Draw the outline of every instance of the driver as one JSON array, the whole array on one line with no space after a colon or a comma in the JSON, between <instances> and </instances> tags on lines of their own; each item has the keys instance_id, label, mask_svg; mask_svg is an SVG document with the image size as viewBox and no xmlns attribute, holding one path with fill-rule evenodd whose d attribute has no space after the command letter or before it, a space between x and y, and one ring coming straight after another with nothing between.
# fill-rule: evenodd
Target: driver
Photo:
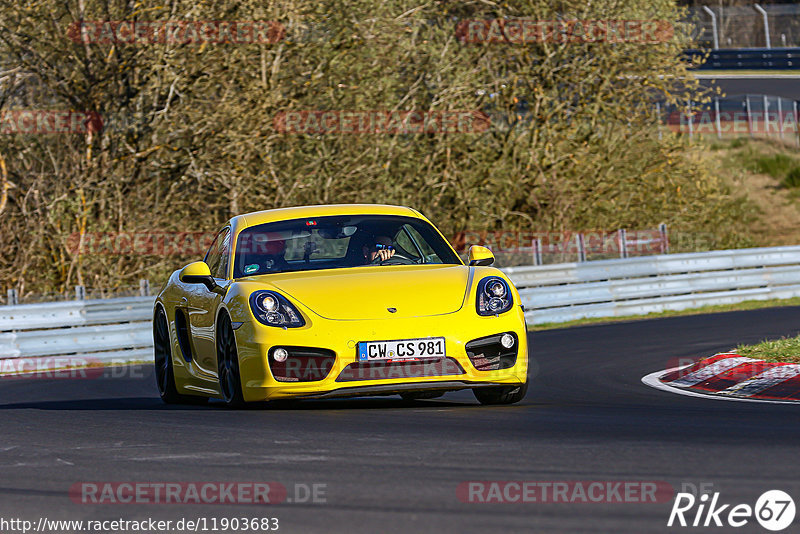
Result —
<instances>
[{"instance_id":1,"label":"driver","mask_svg":"<svg viewBox=\"0 0 800 534\"><path fill-rule=\"evenodd\" d=\"M392 239L387 236L376 236L374 239L374 243L370 244L369 242L362 247L365 263L368 264L379 261L386 261L395 255L395 250L392 244Z\"/></svg>"}]
</instances>

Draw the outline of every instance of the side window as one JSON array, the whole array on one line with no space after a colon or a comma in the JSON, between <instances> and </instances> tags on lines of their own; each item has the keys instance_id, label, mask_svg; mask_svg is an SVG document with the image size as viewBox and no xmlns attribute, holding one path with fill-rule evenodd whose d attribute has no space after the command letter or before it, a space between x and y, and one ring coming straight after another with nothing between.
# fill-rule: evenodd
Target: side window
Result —
<instances>
[{"instance_id":1,"label":"side window","mask_svg":"<svg viewBox=\"0 0 800 534\"><path fill-rule=\"evenodd\" d=\"M425 238L420 234L418 230L409 224L405 224L404 226L416 246L418 246L425 258L424 263L443 263L440 257L436 253ZM414 250L416 250L415 246Z\"/></svg>"},{"instance_id":2,"label":"side window","mask_svg":"<svg viewBox=\"0 0 800 534\"><path fill-rule=\"evenodd\" d=\"M230 251L230 229L226 228L218 234L208 251L204 260L209 266L211 274L214 278L225 279L226 277Z\"/></svg>"},{"instance_id":3,"label":"side window","mask_svg":"<svg viewBox=\"0 0 800 534\"><path fill-rule=\"evenodd\" d=\"M409 235L405 229L408 225L404 225L394 237L394 242L397 247L400 254L412 259L418 259L420 255L417 248L409 237Z\"/></svg>"}]
</instances>

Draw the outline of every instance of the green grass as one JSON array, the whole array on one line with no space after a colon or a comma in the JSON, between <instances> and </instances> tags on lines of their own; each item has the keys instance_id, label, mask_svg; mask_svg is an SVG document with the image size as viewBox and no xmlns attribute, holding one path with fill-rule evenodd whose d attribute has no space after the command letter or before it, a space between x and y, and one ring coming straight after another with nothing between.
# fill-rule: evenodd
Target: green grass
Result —
<instances>
[{"instance_id":1,"label":"green grass","mask_svg":"<svg viewBox=\"0 0 800 534\"><path fill-rule=\"evenodd\" d=\"M735 350L742 356L774 362L793 363L800 363L800 336L789 338L782 338L778 340L766 340L758 344L752 345L740 345Z\"/></svg>"},{"instance_id":2,"label":"green grass","mask_svg":"<svg viewBox=\"0 0 800 534\"><path fill-rule=\"evenodd\" d=\"M800 167L796 167L788 172L782 183L785 187L790 188L796 188L800 187Z\"/></svg>"},{"instance_id":3,"label":"green grass","mask_svg":"<svg viewBox=\"0 0 800 534\"><path fill-rule=\"evenodd\" d=\"M738 138L729 142L715 141L708 145L710 151L717 151L727 149L736 150L728 156L727 166L744 169L753 173L770 175L784 187L788 189L800 188L800 159L794 156L796 149L786 147L774 142L751 142L746 138Z\"/></svg>"},{"instance_id":4,"label":"green grass","mask_svg":"<svg viewBox=\"0 0 800 534\"><path fill-rule=\"evenodd\" d=\"M713 313L750 310L767 308L793 306L800 306L800 296L788 299L754 300L733 304L705 306L686 310L658 312L637 316L594 318L581 319L562 323L547 323L535 325L529 324L528 329L534 331L573 327L586 325L636 321L650 319L680 316L686 316Z\"/></svg>"},{"instance_id":5,"label":"green grass","mask_svg":"<svg viewBox=\"0 0 800 534\"><path fill-rule=\"evenodd\" d=\"M767 174L775 178L780 180L785 178L789 172L797 169L797 160L784 154L778 154L767 156L760 156L755 158L751 165L751 169L756 172Z\"/></svg>"}]
</instances>

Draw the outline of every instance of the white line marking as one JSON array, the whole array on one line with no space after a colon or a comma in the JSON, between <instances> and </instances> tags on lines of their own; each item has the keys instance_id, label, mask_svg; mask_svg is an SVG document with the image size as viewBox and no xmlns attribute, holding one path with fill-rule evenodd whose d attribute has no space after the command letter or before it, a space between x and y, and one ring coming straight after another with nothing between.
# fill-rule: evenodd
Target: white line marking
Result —
<instances>
[{"instance_id":1,"label":"white line marking","mask_svg":"<svg viewBox=\"0 0 800 534\"><path fill-rule=\"evenodd\" d=\"M212 460L221 458L236 457L241 456L241 453L228 453L222 452L218 453L214 452L199 452L201 453L185 454L157 455L156 456L138 457L130 458L131 461L160 461L183 460Z\"/></svg>"},{"instance_id":2,"label":"white line marking","mask_svg":"<svg viewBox=\"0 0 800 534\"><path fill-rule=\"evenodd\" d=\"M800 375L800 365L783 365L769 368L761 373L721 391L720 394L730 394L742 396L751 396L794 377Z\"/></svg>"},{"instance_id":3,"label":"white line marking","mask_svg":"<svg viewBox=\"0 0 800 534\"><path fill-rule=\"evenodd\" d=\"M743 357L729 358L720 360L699 369L682 377L670 382L672 385L685 387L692 386L707 380L721 373L744 363L758 361L751 358Z\"/></svg>"},{"instance_id":4,"label":"white line marking","mask_svg":"<svg viewBox=\"0 0 800 534\"><path fill-rule=\"evenodd\" d=\"M784 404L800 404L800 401L782 401L726 396L722 396L711 394L703 394L674 387L660 381L660 377L668 373L679 370L688 366L681 366L652 373L645 376L640 380L646 385L664 391L681 395L703 398L713 400L761 403Z\"/></svg>"}]
</instances>

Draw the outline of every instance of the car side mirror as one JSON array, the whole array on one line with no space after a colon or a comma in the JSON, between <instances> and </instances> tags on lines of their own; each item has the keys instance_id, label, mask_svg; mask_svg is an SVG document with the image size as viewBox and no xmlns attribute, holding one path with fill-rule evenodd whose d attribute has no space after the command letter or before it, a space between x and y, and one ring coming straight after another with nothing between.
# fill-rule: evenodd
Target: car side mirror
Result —
<instances>
[{"instance_id":1,"label":"car side mirror","mask_svg":"<svg viewBox=\"0 0 800 534\"><path fill-rule=\"evenodd\" d=\"M488 266L494 264L495 258L490 249L482 246L472 245L469 250L469 260L468 262L469 266Z\"/></svg>"},{"instance_id":2,"label":"car side mirror","mask_svg":"<svg viewBox=\"0 0 800 534\"><path fill-rule=\"evenodd\" d=\"M203 261L198 261L189 264L182 269L179 274L180 281L189 284L203 284L207 287L209 291L214 291L217 285L214 279L211 275L209 266Z\"/></svg>"}]
</instances>

